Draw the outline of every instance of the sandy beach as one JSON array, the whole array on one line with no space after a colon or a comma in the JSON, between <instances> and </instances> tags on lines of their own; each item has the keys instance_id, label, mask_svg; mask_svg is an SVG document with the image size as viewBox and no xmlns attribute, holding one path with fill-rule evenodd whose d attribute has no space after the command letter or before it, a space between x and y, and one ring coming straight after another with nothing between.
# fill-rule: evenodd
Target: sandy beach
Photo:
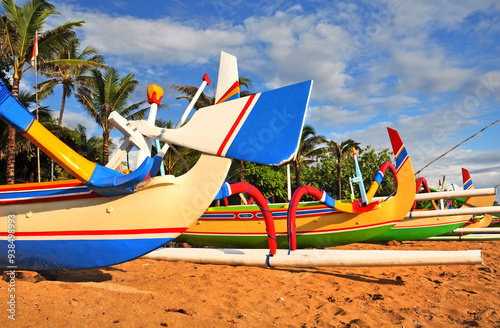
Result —
<instances>
[{"instance_id":1,"label":"sandy beach","mask_svg":"<svg viewBox=\"0 0 500 328\"><path fill-rule=\"evenodd\" d=\"M44 277L32 272L21 272L15 280L15 320L8 319L9 281L0 281L0 293L4 307L0 320L0 327L265 327L500 327L500 241L416 241L397 244L350 244L335 249L454 250L482 249L484 265L418 266L362 268L268 268L199 264L138 259L133 261L99 269L57 272Z\"/></svg>"}]
</instances>

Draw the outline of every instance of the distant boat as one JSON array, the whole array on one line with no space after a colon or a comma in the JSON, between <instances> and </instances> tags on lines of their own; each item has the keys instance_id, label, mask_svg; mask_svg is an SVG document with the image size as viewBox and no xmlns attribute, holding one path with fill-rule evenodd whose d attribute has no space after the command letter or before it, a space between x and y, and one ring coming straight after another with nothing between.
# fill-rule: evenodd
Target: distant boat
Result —
<instances>
[{"instance_id":1,"label":"distant boat","mask_svg":"<svg viewBox=\"0 0 500 328\"><path fill-rule=\"evenodd\" d=\"M389 230L369 240L370 241L389 241L394 240L398 241L417 240L450 233L453 230L457 228L484 224L488 225L491 220L483 220L482 218L474 222L475 218L470 215L454 215L452 216L445 216L421 218L412 218L406 217ZM469 208L491 206L496 195L488 195L486 196L474 196L463 199L463 205L460 207L464 209ZM462 168L463 181L464 185L464 190L471 190L474 188L468 171ZM418 192L423 185L425 192L430 193L431 191L427 184L426 178L418 178L416 190ZM431 201L432 209L436 210L439 208L434 201ZM424 210L415 210L418 211L426 211ZM446 211L446 209L441 210Z\"/></svg>"}]
</instances>

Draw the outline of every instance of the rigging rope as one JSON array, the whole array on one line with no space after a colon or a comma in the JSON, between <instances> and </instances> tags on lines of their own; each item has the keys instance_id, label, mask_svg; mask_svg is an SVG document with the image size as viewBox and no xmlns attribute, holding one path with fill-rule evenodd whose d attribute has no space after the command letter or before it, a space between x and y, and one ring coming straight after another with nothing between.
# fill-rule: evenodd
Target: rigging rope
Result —
<instances>
[{"instance_id":1,"label":"rigging rope","mask_svg":"<svg viewBox=\"0 0 500 328\"><path fill-rule=\"evenodd\" d=\"M415 175L417 175L426 168L435 162L449 153L458 147L466 142L493 125L500 121L500 119L499 119L485 127L473 135L463 141L452 148L435 159L425 166L415 173Z\"/></svg>"}]
</instances>

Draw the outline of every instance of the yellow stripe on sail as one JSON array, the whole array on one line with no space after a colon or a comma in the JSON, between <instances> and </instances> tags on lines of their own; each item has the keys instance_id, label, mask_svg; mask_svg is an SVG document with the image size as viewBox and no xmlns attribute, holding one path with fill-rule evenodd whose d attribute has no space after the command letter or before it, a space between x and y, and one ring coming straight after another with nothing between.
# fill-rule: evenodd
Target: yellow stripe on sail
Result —
<instances>
[{"instance_id":1,"label":"yellow stripe on sail","mask_svg":"<svg viewBox=\"0 0 500 328\"><path fill-rule=\"evenodd\" d=\"M221 103L232 97L236 94L239 94L240 92L240 90L239 85L238 87L234 89L229 93L224 96L224 97L220 99L218 103Z\"/></svg>"}]
</instances>

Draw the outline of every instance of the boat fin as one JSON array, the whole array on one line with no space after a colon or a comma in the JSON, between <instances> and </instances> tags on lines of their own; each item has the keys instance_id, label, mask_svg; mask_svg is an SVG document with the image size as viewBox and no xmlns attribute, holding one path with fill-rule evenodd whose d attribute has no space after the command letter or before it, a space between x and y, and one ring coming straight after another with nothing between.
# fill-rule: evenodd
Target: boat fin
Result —
<instances>
[{"instance_id":1,"label":"boat fin","mask_svg":"<svg viewBox=\"0 0 500 328\"><path fill-rule=\"evenodd\" d=\"M223 102L240 98L239 73L238 75L237 59L236 57L225 52L221 52L217 85L215 97L215 103L218 104Z\"/></svg>"},{"instance_id":2,"label":"boat fin","mask_svg":"<svg viewBox=\"0 0 500 328\"><path fill-rule=\"evenodd\" d=\"M225 102L199 109L185 125L178 129L166 129L153 126L144 121L131 121L130 124L146 136L170 143L198 150L206 153L240 160L244 160L271 165L282 165L294 160L297 151L303 126L312 85L312 80L301 83Z\"/></svg>"},{"instance_id":3,"label":"boat fin","mask_svg":"<svg viewBox=\"0 0 500 328\"><path fill-rule=\"evenodd\" d=\"M464 168L462 168L462 171L464 190L470 190L474 189L474 186L468 170Z\"/></svg>"}]
</instances>

